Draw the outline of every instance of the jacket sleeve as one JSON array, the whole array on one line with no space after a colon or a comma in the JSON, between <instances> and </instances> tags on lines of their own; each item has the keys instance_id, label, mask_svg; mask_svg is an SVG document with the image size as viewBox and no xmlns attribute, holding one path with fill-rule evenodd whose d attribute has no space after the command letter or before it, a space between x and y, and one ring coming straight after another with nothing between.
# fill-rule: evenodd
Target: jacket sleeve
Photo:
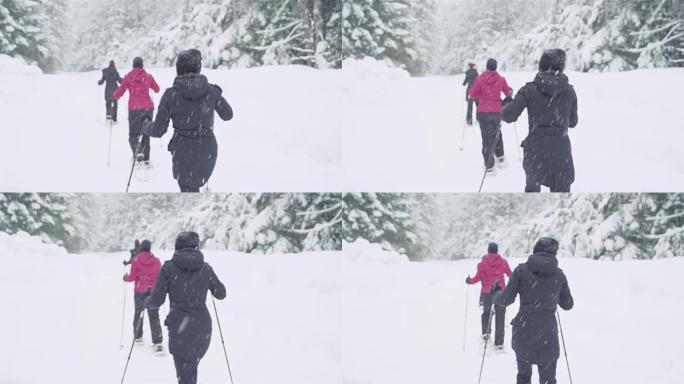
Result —
<instances>
[{"instance_id":1,"label":"jacket sleeve","mask_svg":"<svg viewBox=\"0 0 684 384\"><path fill-rule=\"evenodd\" d=\"M171 107L173 96L173 89L168 89L163 95L158 107L157 115L153 122L148 119L143 123L143 132L151 137L160 138L167 132L171 117L172 112Z\"/></svg>"},{"instance_id":2,"label":"jacket sleeve","mask_svg":"<svg viewBox=\"0 0 684 384\"><path fill-rule=\"evenodd\" d=\"M482 273L482 268L483 270L482 263L479 263L477 269L476 275L471 278L470 280L470 284L474 284L480 282L483 274Z\"/></svg>"},{"instance_id":3,"label":"jacket sleeve","mask_svg":"<svg viewBox=\"0 0 684 384\"><path fill-rule=\"evenodd\" d=\"M160 92L160 88L156 81L152 75L149 75L150 83L150 87L155 93L159 93Z\"/></svg>"},{"instance_id":4,"label":"jacket sleeve","mask_svg":"<svg viewBox=\"0 0 684 384\"><path fill-rule=\"evenodd\" d=\"M138 263L134 260L131 265L131 271L127 278L125 278L125 281L130 282L136 281L138 277L139 273L139 268Z\"/></svg>"},{"instance_id":5,"label":"jacket sleeve","mask_svg":"<svg viewBox=\"0 0 684 384\"><path fill-rule=\"evenodd\" d=\"M481 89L481 83L480 78L476 78L473 85L470 90L469 95L468 93L469 98L473 100L479 97Z\"/></svg>"},{"instance_id":6,"label":"jacket sleeve","mask_svg":"<svg viewBox=\"0 0 684 384\"><path fill-rule=\"evenodd\" d=\"M572 128L576 127L578 123L578 110L577 97L575 92L573 88L572 90L572 98L571 113L570 117L569 126Z\"/></svg>"},{"instance_id":7,"label":"jacket sleeve","mask_svg":"<svg viewBox=\"0 0 684 384\"><path fill-rule=\"evenodd\" d=\"M509 278L510 279L512 275L512 272L508 263L505 259L504 261L504 272Z\"/></svg>"},{"instance_id":8,"label":"jacket sleeve","mask_svg":"<svg viewBox=\"0 0 684 384\"><path fill-rule=\"evenodd\" d=\"M113 94L113 96L112 96L114 100L118 100L122 97L126 90L128 86L128 83L126 78L124 78L121 82L120 86L119 86Z\"/></svg>"},{"instance_id":9,"label":"jacket sleeve","mask_svg":"<svg viewBox=\"0 0 684 384\"><path fill-rule=\"evenodd\" d=\"M565 310L569 310L573 308L574 304L574 300L570 291L567 279L563 274L563 281L560 292L558 305Z\"/></svg>"},{"instance_id":10,"label":"jacket sleeve","mask_svg":"<svg viewBox=\"0 0 684 384\"><path fill-rule=\"evenodd\" d=\"M527 106L528 102L524 92L525 88L519 90L515 97L513 101L503 106L502 113L502 118L505 122L510 123L515 122L519 118L523 111Z\"/></svg>"},{"instance_id":11,"label":"jacket sleeve","mask_svg":"<svg viewBox=\"0 0 684 384\"><path fill-rule=\"evenodd\" d=\"M105 80L105 75L103 70L102 77L98 82L98 85L102 85L103 84Z\"/></svg>"},{"instance_id":12,"label":"jacket sleeve","mask_svg":"<svg viewBox=\"0 0 684 384\"><path fill-rule=\"evenodd\" d=\"M519 273L518 267L512 274L510 278L509 283L506 287L497 298L497 304L501 306L507 306L513 304L519 292L520 282Z\"/></svg>"},{"instance_id":13,"label":"jacket sleeve","mask_svg":"<svg viewBox=\"0 0 684 384\"><path fill-rule=\"evenodd\" d=\"M156 282L148 301L147 307L151 309L155 309L160 307L164 304L168 290L168 279L165 272L163 266L157 276Z\"/></svg>"},{"instance_id":14,"label":"jacket sleeve","mask_svg":"<svg viewBox=\"0 0 684 384\"><path fill-rule=\"evenodd\" d=\"M511 89L507 82L505 78L502 77L503 82L502 83L502 87L501 92L507 97L511 96L512 94Z\"/></svg>"},{"instance_id":15,"label":"jacket sleeve","mask_svg":"<svg viewBox=\"0 0 684 384\"><path fill-rule=\"evenodd\" d=\"M122 82L122 78L121 78L119 73L118 72L117 70L116 75L116 82L120 84Z\"/></svg>"},{"instance_id":16,"label":"jacket sleeve","mask_svg":"<svg viewBox=\"0 0 684 384\"><path fill-rule=\"evenodd\" d=\"M226 289L223 283L219 280L211 266L209 266L210 271L210 275L209 288L213 296L220 300L224 299L227 294Z\"/></svg>"},{"instance_id":17,"label":"jacket sleeve","mask_svg":"<svg viewBox=\"0 0 684 384\"><path fill-rule=\"evenodd\" d=\"M219 96L217 103L215 108L221 119L225 121L231 120L233 117L233 112L232 108L227 101L223 96Z\"/></svg>"}]
</instances>

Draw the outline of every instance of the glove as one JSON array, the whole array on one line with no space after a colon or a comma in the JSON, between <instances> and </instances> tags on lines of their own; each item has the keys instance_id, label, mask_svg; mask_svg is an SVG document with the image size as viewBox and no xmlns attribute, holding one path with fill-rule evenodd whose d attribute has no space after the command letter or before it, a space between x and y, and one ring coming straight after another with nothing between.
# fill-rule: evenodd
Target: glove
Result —
<instances>
[{"instance_id":1,"label":"glove","mask_svg":"<svg viewBox=\"0 0 684 384\"><path fill-rule=\"evenodd\" d=\"M466 284L471 284L470 281L470 276L466 277L466 281L465 279Z\"/></svg>"},{"instance_id":2,"label":"glove","mask_svg":"<svg viewBox=\"0 0 684 384\"><path fill-rule=\"evenodd\" d=\"M129 276L127 272L126 274L124 274L123 279L125 282L128 277Z\"/></svg>"},{"instance_id":3,"label":"glove","mask_svg":"<svg viewBox=\"0 0 684 384\"><path fill-rule=\"evenodd\" d=\"M513 98L509 96L507 96L502 102L502 106L505 106L513 101Z\"/></svg>"},{"instance_id":4,"label":"glove","mask_svg":"<svg viewBox=\"0 0 684 384\"><path fill-rule=\"evenodd\" d=\"M130 264L125 260L123 260L123 265L126 266Z\"/></svg>"}]
</instances>

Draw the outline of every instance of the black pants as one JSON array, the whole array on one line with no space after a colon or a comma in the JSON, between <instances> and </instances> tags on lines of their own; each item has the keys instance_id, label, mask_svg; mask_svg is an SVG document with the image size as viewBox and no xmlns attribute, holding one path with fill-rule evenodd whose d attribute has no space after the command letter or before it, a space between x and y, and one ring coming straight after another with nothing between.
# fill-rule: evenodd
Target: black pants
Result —
<instances>
[{"instance_id":1,"label":"black pants","mask_svg":"<svg viewBox=\"0 0 684 384\"><path fill-rule=\"evenodd\" d=\"M477 112L477 119L480 126L482 138L482 152L484 159L485 167L488 169L494 167L495 163L494 155L497 157L504 157L504 149L501 132L501 113L481 113Z\"/></svg>"},{"instance_id":2,"label":"black pants","mask_svg":"<svg viewBox=\"0 0 684 384\"><path fill-rule=\"evenodd\" d=\"M142 118L147 115L151 120L153 117L153 109L148 110L133 110L129 111L129 144L134 156L140 155L141 153L144 161L149 161L150 157L150 137L142 133Z\"/></svg>"},{"instance_id":3,"label":"black pants","mask_svg":"<svg viewBox=\"0 0 684 384\"><path fill-rule=\"evenodd\" d=\"M181 359L174 356L174 362L176 370L177 376L178 384L197 384L198 366L199 361L190 361Z\"/></svg>"},{"instance_id":4,"label":"black pants","mask_svg":"<svg viewBox=\"0 0 684 384\"><path fill-rule=\"evenodd\" d=\"M559 182L553 178L550 187L550 192L557 193L569 193L571 188L571 184L566 182ZM527 174L526 181L525 193L534 193L541 192L541 185L535 182L531 176Z\"/></svg>"},{"instance_id":5,"label":"black pants","mask_svg":"<svg viewBox=\"0 0 684 384\"><path fill-rule=\"evenodd\" d=\"M473 120L472 116L473 110L473 104L474 102L472 100L468 99L467 102L467 111L466 120L467 124L471 125Z\"/></svg>"},{"instance_id":6,"label":"black pants","mask_svg":"<svg viewBox=\"0 0 684 384\"><path fill-rule=\"evenodd\" d=\"M540 384L556 384L556 371L557 359L545 364L538 364L539 380ZM517 362L518 371L516 384L531 384L532 368L532 364L528 362L521 360L518 357Z\"/></svg>"},{"instance_id":7,"label":"black pants","mask_svg":"<svg viewBox=\"0 0 684 384\"><path fill-rule=\"evenodd\" d=\"M113 99L107 99L105 100L106 104L106 116L111 118L113 121L117 121L118 105L118 101L117 101Z\"/></svg>"},{"instance_id":8,"label":"black pants","mask_svg":"<svg viewBox=\"0 0 684 384\"><path fill-rule=\"evenodd\" d=\"M136 339L143 337L143 324L137 323L142 320L141 315L145 309L144 304L146 298L150 296L151 292L147 291L148 292L136 292L134 295L135 310L133 326L134 324L134 335ZM153 310L149 309L147 310L152 336L152 340L154 344L158 344L162 343L162 330L160 322L158 310Z\"/></svg>"},{"instance_id":9,"label":"black pants","mask_svg":"<svg viewBox=\"0 0 684 384\"><path fill-rule=\"evenodd\" d=\"M495 324L495 345L503 345L505 332L505 314L506 310L504 306L497 305L495 304L496 298L500 295L500 291L488 294L482 294L481 299L483 306L483 311L481 320L482 322L482 334L491 334L491 325L490 318L492 315L492 306L494 306Z\"/></svg>"}]
</instances>

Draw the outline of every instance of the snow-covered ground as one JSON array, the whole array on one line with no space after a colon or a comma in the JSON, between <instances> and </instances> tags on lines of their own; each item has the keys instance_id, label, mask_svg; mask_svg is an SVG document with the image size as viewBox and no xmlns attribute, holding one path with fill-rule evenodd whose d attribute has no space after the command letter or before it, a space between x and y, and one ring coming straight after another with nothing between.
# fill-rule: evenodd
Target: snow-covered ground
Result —
<instances>
[{"instance_id":1,"label":"snow-covered ground","mask_svg":"<svg viewBox=\"0 0 684 384\"><path fill-rule=\"evenodd\" d=\"M411 263L404 257L355 243L351 247L345 243L343 344L342 348L344 382L350 384L477 383L482 354L478 300L479 285L467 288L464 278L475 273L477 260L442 262ZM680 331L684 297L679 282L684 266L684 258L616 262L569 258L560 258L559 263L568 277L576 308L568 312L561 311L561 317L573 379L575 383L668 384L680 383L684 373L684 367L681 363L681 351L684 339ZM515 382L515 354L510 348L510 321L517 311L517 302L507 310L506 354L487 354L484 364L483 384L502 384ZM569 383L565 361L560 357L557 374L559 384ZM466 296L468 300L467 332L464 350L464 314ZM525 259L508 259L512 269ZM536 371L532 382L538 382Z\"/></svg>"},{"instance_id":2,"label":"snow-covered ground","mask_svg":"<svg viewBox=\"0 0 684 384\"><path fill-rule=\"evenodd\" d=\"M341 183L341 125L337 116L340 97L337 71L318 71L304 66L283 66L236 70L203 70L210 82L220 85L235 114L233 121L225 122L216 117L215 130L219 148L218 161L209 185L212 191L251 192L339 190ZM0 149L0 191L87 192L124 192L130 171L131 153L128 143L127 93L119 103L119 124L113 127L111 166L107 168L108 129L105 121L104 86L97 86L101 71L44 75L37 69L20 65L5 56L0 65L6 77L0 90L0 115L2 119ZM151 158L154 167L147 177L134 177L131 187L132 192L177 192L178 187L171 174L171 157L166 148L172 132L172 128L162 139L151 139ZM172 85L175 68L149 70L163 90L158 94L152 93L156 107L164 90ZM128 64L119 70L122 77L128 72Z\"/></svg>"},{"instance_id":3,"label":"snow-covered ground","mask_svg":"<svg viewBox=\"0 0 684 384\"><path fill-rule=\"evenodd\" d=\"M466 127L464 151L460 151L466 108L463 75L412 78L402 71L385 68L381 63L365 60L344 63L344 173L344 189L357 191L420 192L477 192L483 172L479 126ZM658 69L615 73L567 73L578 94L579 124L570 134L573 147L577 178L572 191L589 192L684 191L684 157L681 153L681 144L684 140L684 113L677 90L684 87L684 69ZM515 125L503 124L502 131L509 166L492 178L486 178L483 192L522 192L524 188L524 173L519 155L519 143L527 134L527 112L517 121L517 138ZM534 78L534 72L516 73L502 72L515 92Z\"/></svg>"},{"instance_id":4,"label":"snow-covered ground","mask_svg":"<svg viewBox=\"0 0 684 384\"><path fill-rule=\"evenodd\" d=\"M121 263L126 254L67 254L63 249L43 244L26 235L9 236L0 232L0 300L3 304L0 326L2 341L0 352L0 383L119 383L132 337L132 284L127 285L124 349L120 349L120 338L124 269ZM262 256L208 251L204 255L228 288L228 297L217 304L235 382L262 384L340 384L341 260L340 253L318 253ZM171 355L155 356L150 350L149 326L146 320L144 329L146 346L134 347L125 383L175 383L175 372ZM207 301L215 322L210 349L200 364L199 383L228 383L228 375L211 301ZM163 260L171 257L171 252L155 252Z\"/></svg>"}]
</instances>

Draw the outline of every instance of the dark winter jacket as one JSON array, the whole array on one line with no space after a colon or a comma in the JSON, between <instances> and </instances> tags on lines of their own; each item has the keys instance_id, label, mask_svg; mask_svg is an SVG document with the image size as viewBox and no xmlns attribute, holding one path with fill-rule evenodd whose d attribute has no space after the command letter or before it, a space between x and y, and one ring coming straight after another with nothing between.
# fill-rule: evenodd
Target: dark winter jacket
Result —
<instances>
[{"instance_id":1,"label":"dark winter jacket","mask_svg":"<svg viewBox=\"0 0 684 384\"><path fill-rule=\"evenodd\" d=\"M502 92L506 96L511 96L511 89L508 85L504 77L500 76L497 71L487 70L475 79L474 83L468 94L471 99L475 100L479 99L478 109L478 113L500 113L502 104L501 96Z\"/></svg>"},{"instance_id":2,"label":"dark winter jacket","mask_svg":"<svg viewBox=\"0 0 684 384\"><path fill-rule=\"evenodd\" d=\"M466 92L466 102L468 99L468 94L475 80L478 76L478 72L475 68L471 68L466 71L463 86L467 85Z\"/></svg>"},{"instance_id":3,"label":"dark winter jacket","mask_svg":"<svg viewBox=\"0 0 684 384\"><path fill-rule=\"evenodd\" d=\"M122 80L115 66L111 65L110 66L102 70L102 78L98 82L98 86L106 83L104 95L105 100L111 100L115 91Z\"/></svg>"},{"instance_id":4,"label":"dark winter jacket","mask_svg":"<svg viewBox=\"0 0 684 384\"><path fill-rule=\"evenodd\" d=\"M518 92L513 101L505 105L503 109L503 120L509 123L516 121L526 107L528 111L529 134L522 144L525 152L523 166L529 179L539 184L549 186L561 184L570 185L575 179L575 173L570 141L567 133L569 128L573 128L578 124L577 105L577 97L573 87L569 83L567 76L557 72L539 72L533 82L528 83Z\"/></svg>"},{"instance_id":5,"label":"dark winter jacket","mask_svg":"<svg viewBox=\"0 0 684 384\"><path fill-rule=\"evenodd\" d=\"M507 286L499 297L497 304L507 306L515 302L516 296L520 294L520 306L518 314L512 321L512 347L519 358L534 364L543 364L559 358L558 328L555 316L557 305L565 310L569 310L573 307L574 303L566 277L559 267L554 253L545 249L539 249L529 257L527 262L519 265L514 271Z\"/></svg>"},{"instance_id":6,"label":"dark winter jacket","mask_svg":"<svg viewBox=\"0 0 684 384\"><path fill-rule=\"evenodd\" d=\"M138 110L150 110L154 108L153 102L149 94L150 89L157 93L161 91L153 76L149 74L142 68L133 68L123 79L120 86L116 90L113 95L113 100L119 100L127 90L130 92L128 106L129 111Z\"/></svg>"},{"instance_id":7,"label":"dark winter jacket","mask_svg":"<svg viewBox=\"0 0 684 384\"><path fill-rule=\"evenodd\" d=\"M211 291L212 295L220 300L226 297L226 288L219 280L210 265L204 262L203 253L193 248L184 248L176 251L171 260L164 263L158 276L155 287L148 303L148 308L159 308L164 302L168 293L170 304L170 311L164 322L168 329L169 341L169 352L176 357L190 361L197 361L202 358L208 349L211 340L212 328L212 320L208 309L206 305L207 291Z\"/></svg>"},{"instance_id":8,"label":"dark winter jacket","mask_svg":"<svg viewBox=\"0 0 684 384\"><path fill-rule=\"evenodd\" d=\"M180 184L188 186L202 186L209 178L213 172L217 156L217 145L213 132L215 110L221 119L227 121L232 119L234 111L222 95L221 87L208 83L206 76L190 73L176 77L173 86L166 90L160 102L157 114L154 122L146 121L143 128L144 132L152 137L161 137L166 133L169 123L173 120L174 134L169 144L169 150L173 155L173 174Z\"/></svg>"}]
</instances>

